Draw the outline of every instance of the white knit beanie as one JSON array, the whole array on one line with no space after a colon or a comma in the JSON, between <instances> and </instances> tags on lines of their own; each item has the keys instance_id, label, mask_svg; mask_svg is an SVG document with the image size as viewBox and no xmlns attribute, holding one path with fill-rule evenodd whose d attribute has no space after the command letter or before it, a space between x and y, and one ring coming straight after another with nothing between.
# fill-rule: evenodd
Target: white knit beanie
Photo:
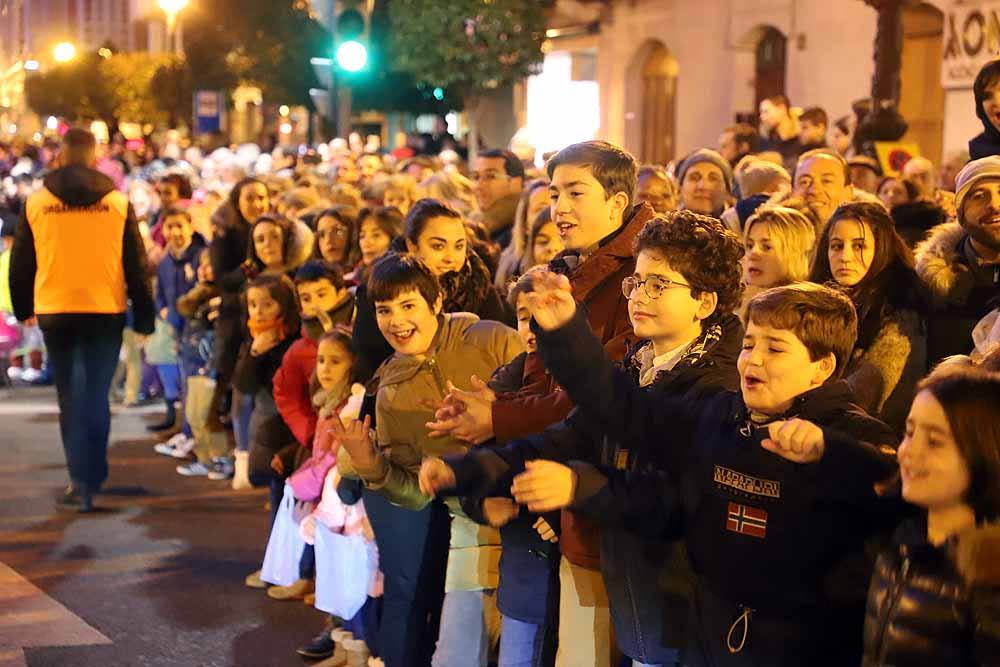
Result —
<instances>
[{"instance_id":1,"label":"white knit beanie","mask_svg":"<svg viewBox=\"0 0 1000 667\"><path fill-rule=\"evenodd\" d=\"M956 197L955 201L956 209L961 221L964 200L974 186L983 180L989 178L1000 179L1000 156L990 156L968 162L961 170L956 177Z\"/></svg>"}]
</instances>

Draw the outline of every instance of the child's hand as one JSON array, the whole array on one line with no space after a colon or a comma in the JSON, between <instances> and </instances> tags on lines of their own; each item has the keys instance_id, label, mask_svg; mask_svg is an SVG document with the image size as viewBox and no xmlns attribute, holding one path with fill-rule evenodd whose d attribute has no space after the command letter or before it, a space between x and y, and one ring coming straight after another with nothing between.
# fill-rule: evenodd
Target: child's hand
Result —
<instances>
[{"instance_id":1,"label":"child's hand","mask_svg":"<svg viewBox=\"0 0 1000 667\"><path fill-rule=\"evenodd\" d=\"M279 456L276 453L272 458L270 464L271 469L279 476L282 477L285 475L285 467L283 462Z\"/></svg>"},{"instance_id":2,"label":"child's hand","mask_svg":"<svg viewBox=\"0 0 1000 667\"><path fill-rule=\"evenodd\" d=\"M159 313L159 318L163 320L167 319L168 312L167 308L162 308Z\"/></svg>"},{"instance_id":3,"label":"child's hand","mask_svg":"<svg viewBox=\"0 0 1000 667\"><path fill-rule=\"evenodd\" d=\"M421 493L429 497L435 497L439 491L453 488L456 484L455 474L451 467L438 457L426 457L422 462L418 480Z\"/></svg>"},{"instance_id":4,"label":"child's hand","mask_svg":"<svg viewBox=\"0 0 1000 667\"><path fill-rule=\"evenodd\" d=\"M369 468L375 463L377 456L375 445L370 434L370 416L366 416L363 423L353 420L346 425L342 424L339 419L332 419L330 433L349 454L355 468Z\"/></svg>"},{"instance_id":5,"label":"child's hand","mask_svg":"<svg viewBox=\"0 0 1000 667\"><path fill-rule=\"evenodd\" d=\"M461 390L448 382L449 393L445 398L442 406L435 414L436 421L425 423L431 437L450 436L477 445L494 437L492 407L496 400L496 394L478 376L472 376L471 380L473 387L472 391Z\"/></svg>"},{"instance_id":6,"label":"child's hand","mask_svg":"<svg viewBox=\"0 0 1000 667\"><path fill-rule=\"evenodd\" d=\"M533 526L536 531L542 540L553 543L557 543L559 539L552 528L543 517L539 516Z\"/></svg>"},{"instance_id":7,"label":"child's hand","mask_svg":"<svg viewBox=\"0 0 1000 667\"><path fill-rule=\"evenodd\" d=\"M483 514L489 525L495 528L499 528L505 525L517 517L519 513L519 506L510 499L499 497L483 499L482 510Z\"/></svg>"},{"instance_id":8,"label":"child's hand","mask_svg":"<svg viewBox=\"0 0 1000 667\"><path fill-rule=\"evenodd\" d=\"M327 312L321 310L317 313L317 317L323 329L327 333L334 330L335 326L331 318Z\"/></svg>"},{"instance_id":9,"label":"child's hand","mask_svg":"<svg viewBox=\"0 0 1000 667\"><path fill-rule=\"evenodd\" d=\"M548 460L533 460L526 463L526 471L516 476L511 489L514 499L520 504L525 505L533 512L546 512L568 507L574 499L577 485L577 474L568 466Z\"/></svg>"},{"instance_id":10,"label":"child's hand","mask_svg":"<svg viewBox=\"0 0 1000 667\"><path fill-rule=\"evenodd\" d=\"M277 330L275 329L269 329L253 339L250 351L252 356L259 356L266 353L277 345L280 341Z\"/></svg>"},{"instance_id":11,"label":"child's hand","mask_svg":"<svg viewBox=\"0 0 1000 667\"><path fill-rule=\"evenodd\" d=\"M576 303L573 297L569 281L566 276L547 271L542 271L533 277L533 288L531 292L526 293L530 313L539 326L548 331L558 329L570 322L576 311Z\"/></svg>"},{"instance_id":12,"label":"child's hand","mask_svg":"<svg viewBox=\"0 0 1000 667\"><path fill-rule=\"evenodd\" d=\"M799 419L774 422L767 425L769 436L760 443L763 448L791 461L798 463L812 463L818 461L822 458L825 448L825 442L822 429L810 421Z\"/></svg>"}]
</instances>

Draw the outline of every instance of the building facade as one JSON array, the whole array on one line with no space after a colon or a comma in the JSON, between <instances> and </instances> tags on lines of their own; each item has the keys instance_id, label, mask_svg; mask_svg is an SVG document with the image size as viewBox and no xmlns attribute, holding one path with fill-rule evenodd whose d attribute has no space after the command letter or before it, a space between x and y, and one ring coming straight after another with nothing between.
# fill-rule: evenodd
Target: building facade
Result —
<instances>
[{"instance_id":1,"label":"building facade","mask_svg":"<svg viewBox=\"0 0 1000 667\"><path fill-rule=\"evenodd\" d=\"M571 87L597 98L597 128L587 137L586 128L594 118L576 124L574 141L596 136L622 144L644 161L666 163L700 146L714 146L722 129L740 119L754 118L761 98L784 92L796 107L823 107L831 121L850 113L852 101L870 96L877 12L862 0L558 0L553 14L543 74L548 83L536 91L529 80L526 117L533 136L544 135L554 116L565 115L565 108L553 108L552 87ZM971 86L977 68L1000 48L1000 0L909 0L903 12L904 39L900 109L911 127L904 140L917 143L921 153L938 162L942 155L965 148L967 140L983 129L975 115ZM574 117L587 114L575 95Z\"/></svg>"}]
</instances>

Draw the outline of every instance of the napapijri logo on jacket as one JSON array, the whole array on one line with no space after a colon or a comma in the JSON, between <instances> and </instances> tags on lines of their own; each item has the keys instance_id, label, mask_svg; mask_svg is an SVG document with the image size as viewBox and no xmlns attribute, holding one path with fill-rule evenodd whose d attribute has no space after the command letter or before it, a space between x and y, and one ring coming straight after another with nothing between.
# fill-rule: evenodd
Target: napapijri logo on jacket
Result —
<instances>
[{"instance_id":1,"label":"napapijri logo on jacket","mask_svg":"<svg viewBox=\"0 0 1000 667\"><path fill-rule=\"evenodd\" d=\"M761 539L766 537L768 514L766 510L730 502L728 506L726 522L727 530Z\"/></svg>"},{"instance_id":2,"label":"napapijri logo on jacket","mask_svg":"<svg viewBox=\"0 0 1000 667\"><path fill-rule=\"evenodd\" d=\"M734 489L744 495L746 494L776 499L781 497L781 482L755 477L715 464L713 479L716 484L727 487L730 491Z\"/></svg>"}]
</instances>

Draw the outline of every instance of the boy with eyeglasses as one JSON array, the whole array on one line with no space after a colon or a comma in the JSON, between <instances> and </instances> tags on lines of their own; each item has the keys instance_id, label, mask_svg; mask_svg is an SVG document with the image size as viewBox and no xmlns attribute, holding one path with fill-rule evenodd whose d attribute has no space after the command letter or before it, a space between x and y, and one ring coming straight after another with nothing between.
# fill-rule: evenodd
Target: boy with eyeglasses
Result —
<instances>
[{"instance_id":1,"label":"boy with eyeglasses","mask_svg":"<svg viewBox=\"0 0 1000 667\"><path fill-rule=\"evenodd\" d=\"M420 478L428 490L469 495L508 493L515 475L519 486L531 486L546 500L584 476L588 487L605 502L600 512L587 512L600 523L600 562L619 648L638 666L679 664L692 577L680 542L646 538L632 530L641 523L644 535L667 533L667 518L659 510L658 497L664 485L662 475L651 468L649 457L636 452L630 442L575 411L563 422L538 436L497 449L475 449L469 455L425 461ZM718 391L738 387L736 362L743 330L733 311L743 294L739 261L743 253L739 239L716 220L684 210L650 220L634 240L635 269L620 282L636 337L643 339L622 364L632 381L646 392L667 392L695 401ZM612 470L621 474L629 489L623 498L617 492L623 481L606 472ZM572 470L561 462L577 460ZM568 503L552 503L551 508L567 507Z\"/></svg>"},{"instance_id":2,"label":"boy with eyeglasses","mask_svg":"<svg viewBox=\"0 0 1000 667\"><path fill-rule=\"evenodd\" d=\"M565 250L549 263L549 269L568 277L575 298L586 307L588 323L615 360L622 357L632 332L628 319L627 301L620 292L621 280L634 272L633 240L654 213L648 204L636 204L637 165L633 156L618 146L602 141L589 141L567 146L548 161L550 208ZM600 572L599 537L594 523L567 510L561 514L560 559L559 653L556 660L557 667L583 665L609 667L611 659L610 619L606 594ZM466 434L465 440L478 444L495 437L500 444L523 436L526 419L552 413L553 407L566 400L560 391L503 401L483 391L475 402L481 408L445 418L440 415L433 428L458 436L458 430Z\"/></svg>"}]
</instances>

